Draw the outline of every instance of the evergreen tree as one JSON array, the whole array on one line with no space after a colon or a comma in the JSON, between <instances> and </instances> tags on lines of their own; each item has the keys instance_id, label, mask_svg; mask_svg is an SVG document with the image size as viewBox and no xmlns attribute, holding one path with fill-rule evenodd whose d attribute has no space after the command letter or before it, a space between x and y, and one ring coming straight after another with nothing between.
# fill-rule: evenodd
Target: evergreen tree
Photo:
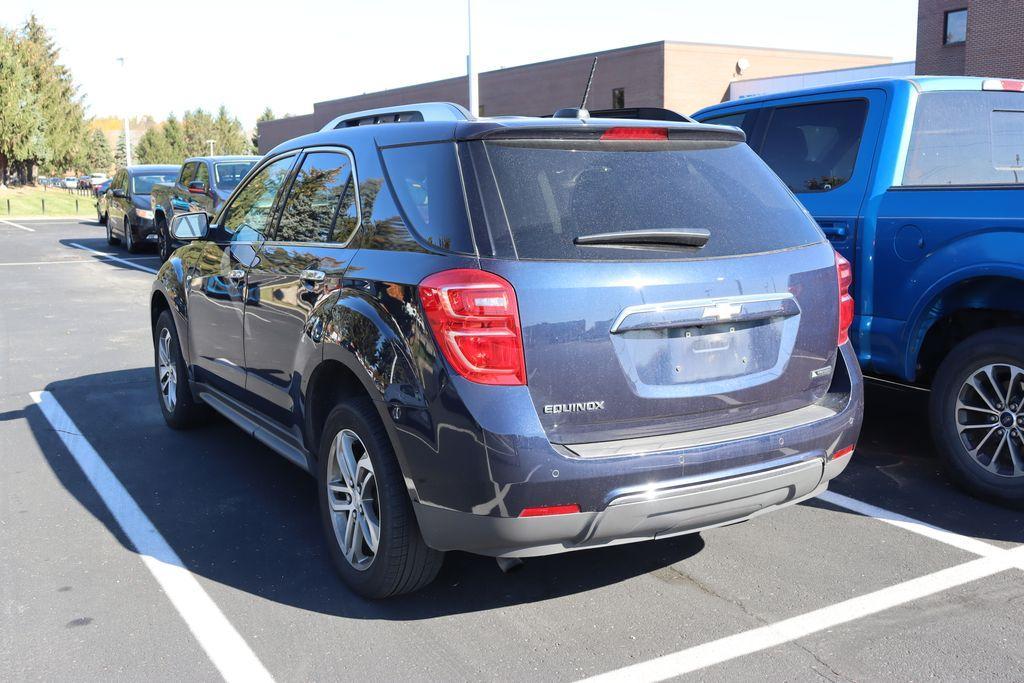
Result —
<instances>
[{"instance_id":1,"label":"evergreen tree","mask_svg":"<svg viewBox=\"0 0 1024 683\"><path fill-rule=\"evenodd\" d=\"M252 133L251 139L253 152L259 153L259 123L274 120L275 117L270 107L266 107L257 119L257 124Z\"/></svg>"},{"instance_id":2,"label":"evergreen tree","mask_svg":"<svg viewBox=\"0 0 1024 683\"><path fill-rule=\"evenodd\" d=\"M114 157L116 166L120 168L126 165L126 140L125 133L122 131L119 135Z\"/></svg>"},{"instance_id":3,"label":"evergreen tree","mask_svg":"<svg viewBox=\"0 0 1024 683\"><path fill-rule=\"evenodd\" d=\"M214 138L217 142L215 152L219 154L247 154L251 152L251 145L240 122L235 118L231 117L226 108L222 105L219 109L213 124Z\"/></svg>"},{"instance_id":4,"label":"evergreen tree","mask_svg":"<svg viewBox=\"0 0 1024 683\"><path fill-rule=\"evenodd\" d=\"M139 140L134 149L134 155L140 164L155 164L180 163L181 158L175 156L167 143L167 139L164 130L164 126L156 126L146 131Z\"/></svg>"},{"instance_id":5,"label":"evergreen tree","mask_svg":"<svg viewBox=\"0 0 1024 683\"><path fill-rule=\"evenodd\" d=\"M100 130L93 130L88 143L85 166L88 171L93 172L109 172L114 162L114 158L106 137Z\"/></svg>"},{"instance_id":6,"label":"evergreen tree","mask_svg":"<svg viewBox=\"0 0 1024 683\"><path fill-rule=\"evenodd\" d=\"M69 71L59 61L59 52L45 28L34 15L30 15L22 30L21 51L33 82L33 88L42 123L42 143L32 156L25 160L30 181L33 167L38 165L49 171L60 171L82 159L83 143L87 139L84 109Z\"/></svg>"},{"instance_id":7,"label":"evergreen tree","mask_svg":"<svg viewBox=\"0 0 1024 683\"><path fill-rule=\"evenodd\" d=\"M182 120L185 156L200 156L209 154L209 145L206 140L215 139L214 121L210 114L200 108L193 111L186 111Z\"/></svg>"},{"instance_id":8,"label":"evergreen tree","mask_svg":"<svg viewBox=\"0 0 1024 683\"><path fill-rule=\"evenodd\" d=\"M0 186L5 186L11 164L29 158L38 156L42 145L42 121L33 90L33 80L23 61L17 36L10 32L0 28Z\"/></svg>"},{"instance_id":9,"label":"evergreen tree","mask_svg":"<svg viewBox=\"0 0 1024 683\"><path fill-rule=\"evenodd\" d=\"M181 126L172 112L168 117L167 121L161 127L166 146L167 152L168 163L181 163L186 156L184 137L184 133Z\"/></svg>"}]
</instances>

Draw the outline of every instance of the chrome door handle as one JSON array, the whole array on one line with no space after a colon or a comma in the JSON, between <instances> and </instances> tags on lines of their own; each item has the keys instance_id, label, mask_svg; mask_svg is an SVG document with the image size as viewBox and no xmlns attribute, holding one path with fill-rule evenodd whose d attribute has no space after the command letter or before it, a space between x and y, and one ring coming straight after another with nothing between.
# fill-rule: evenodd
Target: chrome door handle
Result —
<instances>
[{"instance_id":1,"label":"chrome door handle","mask_svg":"<svg viewBox=\"0 0 1024 683\"><path fill-rule=\"evenodd\" d=\"M227 276L229 280L235 281L239 281L245 279L245 271L241 269L234 269L229 272Z\"/></svg>"},{"instance_id":2,"label":"chrome door handle","mask_svg":"<svg viewBox=\"0 0 1024 683\"><path fill-rule=\"evenodd\" d=\"M302 270L299 277L303 281L309 283L319 283L324 281L326 276L323 271L312 269Z\"/></svg>"}]
</instances>

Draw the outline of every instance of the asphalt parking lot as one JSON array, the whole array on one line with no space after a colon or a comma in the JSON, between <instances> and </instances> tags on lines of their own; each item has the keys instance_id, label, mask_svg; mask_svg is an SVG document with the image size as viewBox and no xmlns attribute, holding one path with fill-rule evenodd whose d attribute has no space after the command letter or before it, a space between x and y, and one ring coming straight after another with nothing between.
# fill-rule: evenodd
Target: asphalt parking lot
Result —
<instances>
[{"instance_id":1,"label":"asphalt parking lot","mask_svg":"<svg viewBox=\"0 0 1024 683\"><path fill-rule=\"evenodd\" d=\"M325 680L329 678L575 680L604 674L629 681L690 675L708 681L748 677L793 680L1021 679L1024 621L1024 514L967 498L942 477L928 441L924 392L870 384L865 428L853 461L827 497L733 526L689 537L530 560L518 571L504 576L492 560L452 552L436 583L416 594L374 604L353 596L334 574L322 542L311 478L222 419L194 432L173 432L163 425L154 389L147 299L157 258L106 247L102 228L92 221L0 222L0 580L3 602L0 658L6 679L230 679Z\"/></svg>"}]
</instances>

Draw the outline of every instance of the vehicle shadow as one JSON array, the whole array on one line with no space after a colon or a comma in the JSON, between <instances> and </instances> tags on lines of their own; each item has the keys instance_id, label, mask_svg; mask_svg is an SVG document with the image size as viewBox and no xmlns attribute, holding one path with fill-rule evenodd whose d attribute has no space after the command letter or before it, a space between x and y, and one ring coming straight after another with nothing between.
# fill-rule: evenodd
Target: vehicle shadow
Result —
<instances>
[{"instance_id":1,"label":"vehicle shadow","mask_svg":"<svg viewBox=\"0 0 1024 683\"><path fill-rule=\"evenodd\" d=\"M853 460L844 473L831 483L831 490L957 533L982 539L1010 543L1024 543L1024 512L974 498L957 487L944 471L930 435L927 392L867 381L865 389L865 421ZM819 501L810 501L808 505L831 507Z\"/></svg>"},{"instance_id":2,"label":"vehicle shadow","mask_svg":"<svg viewBox=\"0 0 1024 683\"><path fill-rule=\"evenodd\" d=\"M165 427L156 400L152 369L140 368L79 377L55 382L47 387L190 571L205 578L271 600L310 611L353 618L411 620L494 609L575 594L614 584L680 562L703 550L700 535L531 559L516 571L503 576L493 559L451 552L437 581L415 594L378 602L364 601L350 592L336 575L325 548L316 503L314 479L222 419L212 418L208 424L193 431L177 432ZM134 549L37 406L30 404L24 414L49 464L63 486L127 548Z\"/></svg>"},{"instance_id":3,"label":"vehicle shadow","mask_svg":"<svg viewBox=\"0 0 1024 683\"><path fill-rule=\"evenodd\" d=\"M103 258L100 254L113 256L120 259L128 260L145 268L158 269L160 265L158 255L154 247L148 248L136 254L131 254L121 245L107 245L105 234L78 238L61 238L59 244L79 252L82 258L93 258L98 262L114 268L133 270L139 270L113 259ZM101 254L93 253L85 249L92 250ZM91 227L97 227L94 223Z\"/></svg>"}]
</instances>

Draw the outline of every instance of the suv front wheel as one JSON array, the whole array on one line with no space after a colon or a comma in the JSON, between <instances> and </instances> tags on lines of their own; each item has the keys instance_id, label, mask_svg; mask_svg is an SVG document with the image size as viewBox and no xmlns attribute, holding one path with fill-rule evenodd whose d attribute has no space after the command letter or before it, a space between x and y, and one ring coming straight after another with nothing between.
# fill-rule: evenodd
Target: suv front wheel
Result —
<instances>
[{"instance_id":1,"label":"suv front wheel","mask_svg":"<svg viewBox=\"0 0 1024 683\"><path fill-rule=\"evenodd\" d=\"M965 488L976 495L1024 508L1024 328L1001 328L975 334L958 344L942 362L933 383L930 404L930 421L934 440L951 476Z\"/></svg>"},{"instance_id":2,"label":"suv front wheel","mask_svg":"<svg viewBox=\"0 0 1024 683\"><path fill-rule=\"evenodd\" d=\"M161 410L166 423L174 429L186 429L199 423L206 417L207 407L194 398L189 387L187 370L181 351L172 312L165 310L159 316L154 331L154 351L157 389Z\"/></svg>"},{"instance_id":3,"label":"suv front wheel","mask_svg":"<svg viewBox=\"0 0 1024 683\"><path fill-rule=\"evenodd\" d=\"M329 554L339 573L352 590L364 597L376 599L415 591L431 582L440 570L444 554L428 547L423 541L391 443L371 400L367 397L345 400L335 407L327 418L321 441L318 472L320 508Z\"/></svg>"}]
</instances>

